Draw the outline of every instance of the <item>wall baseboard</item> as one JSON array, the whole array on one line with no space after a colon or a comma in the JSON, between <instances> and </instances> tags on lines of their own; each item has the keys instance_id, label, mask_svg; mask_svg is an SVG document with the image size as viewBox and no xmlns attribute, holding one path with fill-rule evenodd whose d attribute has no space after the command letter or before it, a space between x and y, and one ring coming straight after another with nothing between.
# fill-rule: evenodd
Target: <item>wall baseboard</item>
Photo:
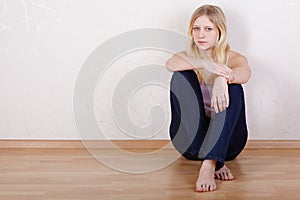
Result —
<instances>
[{"instance_id":1,"label":"wall baseboard","mask_svg":"<svg viewBox=\"0 0 300 200\"><path fill-rule=\"evenodd\" d=\"M171 149L173 144L168 140L100 140L96 141L66 140L0 140L0 148L76 148L76 149L80 148L84 149L86 145L90 148L99 148L108 149L117 147L124 149L159 149L163 147L166 149ZM260 148L300 148L300 140L248 140L246 147L247 149Z\"/></svg>"}]
</instances>

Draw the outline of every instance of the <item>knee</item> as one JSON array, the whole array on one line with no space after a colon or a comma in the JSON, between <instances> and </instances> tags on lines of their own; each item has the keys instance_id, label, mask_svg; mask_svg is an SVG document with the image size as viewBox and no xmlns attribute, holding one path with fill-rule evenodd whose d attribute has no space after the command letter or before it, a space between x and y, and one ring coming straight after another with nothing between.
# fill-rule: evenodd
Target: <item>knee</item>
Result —
<instances>
[{"instance_id":1,"label":"knee","mask_svg":"<svg viewBox=\"0 0 300 200\"><path fill-rule=\"evenodd\" d=\"M175 71L172 76L172 80L171 78L172 81L181 80L183 78L187 79L188 80L195 78L196 76L195 72L192 70L187 70L183 71Z\"/></svg>"},{"instance_id":2,"label":"knee","mask_svg":"<svg viewBox=\"0 0 300 200\"><path fill-rule=\"evenodd\" d=\"M171 87L173 87L177 85L182 85L186 83L190 83L190 85L193 81L197 80L197 77L194 71L192 70L187 70L183 71L175 71L172 76L171 81Z\"/></svg>"}]
</instances>

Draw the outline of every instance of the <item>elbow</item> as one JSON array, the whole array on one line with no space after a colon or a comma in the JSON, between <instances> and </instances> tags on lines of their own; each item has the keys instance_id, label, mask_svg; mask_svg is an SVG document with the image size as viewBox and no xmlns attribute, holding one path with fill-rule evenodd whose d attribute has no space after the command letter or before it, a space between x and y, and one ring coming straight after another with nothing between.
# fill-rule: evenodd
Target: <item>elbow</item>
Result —
<instances>
[{"instance_id":1,"label":"elbow","mask_svg":"<svg viewBox=\"0 0 300 200\"><path fill-rule=\"evenodd\" d=\"M250 79L252 74L252 71L250 67L248 68L248 72L247 83Z\"/></svg>"},{"instance_id":2,"label":"elbow","mask_svg":"<svg viewBox=\"0 0 300 200\"><path fill-rule=\"evenodd\" d=\"M251 70L247 71L247 72L244 77L243 79L245 79L241 81L241 84L245 84L246 83L250 80L251 76Z\"/></svg>"},{"instance_id":3,"label":"elbow","mask_svg":"<svg viewBox=\"0 0 300 200\"><path fill-rule=\"evenodd\" d=\"M240 84L244 84L248 82L250 80L251 76L251 71L249 71L246 73L245 74L243 78L241 78L240 83Z\"/></svg>"},{"instance_id":4,"label":"elbow","mask_svg":"<svg viewBox=\"0 0 300 200\"><path fill-rule=\"evenodd\" d=\"M166 69L170 72L172 72L176 71L173 66L171 61L169 60L171 59L168 59L165 64Z\"/></svg>"},{"instance_id":5,"label":"elbow","mask_svg":"<svg viewBox=\"0 0 300 200\"><path fill-rule=\"evenodd\" d=\"M242 82L243 84L248 82L249 81L251 77L252 71L249 65L248 65L246 69L245 69L243 81Z\"/></svg>"}]
</instances>

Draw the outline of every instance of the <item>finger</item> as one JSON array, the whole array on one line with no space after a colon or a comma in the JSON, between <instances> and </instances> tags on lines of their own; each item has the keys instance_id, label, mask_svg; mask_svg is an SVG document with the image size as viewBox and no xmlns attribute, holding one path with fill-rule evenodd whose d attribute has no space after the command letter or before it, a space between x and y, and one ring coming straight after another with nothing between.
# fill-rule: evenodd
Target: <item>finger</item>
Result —
<instances>
[{"instance_id":1,"label":"finger","mask_svg":"<svg viewBox=\"0 0 300 200\"><path fill-rule=\"evenodd\" d=\"M219 111L221 112L225 110L226 108L225 96L223 95L222 95L218 97L218 101Z\"/></svg>"},{"instance_id":2,"label":"finger","mask_svg":"<svg viewBox=\"0 0 300 200\"><path fill-rule=\"evenodd\" d=\"M233 73L233 70L227 66L225 65L224 64L226 71L230 72L228 73Z\"/></svg>"},{"instance_id":3,"label":"finger","mask_svg":"<svg viewBox=\"0 0 300 200\"><path fill-rule=\"evenodd\" d=\"M226 101L225 93L222 97L222 106L224 110L227 108Z\"/></svg>"},{"instance_id":4,"label":"finger","mask_svg":"<svg viewBox=\"0 0 300 200\"><path fill-rule=\"evenodd\" d=\"M228 82L232 82L234 79L234 75L232 71L224 71L220 70L219 73L219 75L225 77L226 78Z\"/></svg>"},{"instance_id":5,"label":"finger","mask_svg":"<svg viewBox=\"0 0 300 200\"><path fill-rule=\"evenodd\" d=\"M223 110L223 108L222 97L218 97L218 103L219 111L222 112Z\"/></svg>"},{"instance_id":6,"label":"finger","mask_svg":"<svg viewBox=\"0 0 300 200\"><path fill-rule=\"evenodd\" d=\"M217 114L219 111L218 106L216 98L215 99L213 105L214 110Z\"/></svg>"},{"instance_id":7,"label":"finger","mask_svg":"<svg viewBox=\"0 0 300 200\"><path fill-rule=\"evenodd\" d=\"M214 108L215 102L216 104L215 98L216 97L212 96L211 101L211 108Z\"/></svg>"},{"instance_id":8,"label":"finger","mask_svg":"<svg viewBox=\"0 0 300 200\"><path fill-rule=\"evenodd\" d=\"M219 75L231 73L231 69L221 64L219 64L215 63L215 64L207 68L206 69L212 73Z\"/></svg>"},{"instance_id":9,"label":"finger","mask_svg":"<svg viewBox=\"0 0 300 200\"><path fill-rule=\"evenodd\" d=\"M231 74L228 74L229 78L228 83L232 83L234 79L234 77L233 73L229 73Z\"/></svg>"},{"instance_id":10,"label":"finger","mask_svg":"<svg viewBox=\"0 0 300 200\"><path fill-rule=\"evenodd\" d=\"M225 95L226 108L230 107L229 106L229 95L227 91L225 94Z\"/></svg>"},{"instance_id":11,"label":"finger","mask_svg":"<svg viewBox=\"0 0 300 200\"><path fill-rule=\"evenodd\" d=\"M220 74L217 74L224 77L228 80L230 80L230 75L228 73L220 72Z\"/></svg>"}]
</instances>

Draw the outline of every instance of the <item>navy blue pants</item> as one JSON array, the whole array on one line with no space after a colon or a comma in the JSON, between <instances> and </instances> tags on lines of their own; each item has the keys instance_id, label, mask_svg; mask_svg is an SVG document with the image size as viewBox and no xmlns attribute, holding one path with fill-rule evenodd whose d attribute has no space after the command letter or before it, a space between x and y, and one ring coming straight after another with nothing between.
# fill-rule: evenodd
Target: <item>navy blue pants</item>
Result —
<instances>
[{"instance_id":1,"label":"navy blue pants","mask_svg":"<svg viewBox=\"0 0 300 200\"><path fill-rule=\"evenodd\" d=\"M248 134L245 115L245 105L243 87L239 84L229 84L228 86L230 102L229 103L229 107L224 111L216 113L214 111L210 119L205 114L202 93L198 79L194 71L192 70L174 72L172 76L170 87L171 119L171 123L169 129L170 137L175 148L186 158L192 160L200 160L202 161L208 159L217 161L216 170L217 170L224 166L224 162L235 159L241 152L246 145Z\"/></svg>"}]
</instances>

